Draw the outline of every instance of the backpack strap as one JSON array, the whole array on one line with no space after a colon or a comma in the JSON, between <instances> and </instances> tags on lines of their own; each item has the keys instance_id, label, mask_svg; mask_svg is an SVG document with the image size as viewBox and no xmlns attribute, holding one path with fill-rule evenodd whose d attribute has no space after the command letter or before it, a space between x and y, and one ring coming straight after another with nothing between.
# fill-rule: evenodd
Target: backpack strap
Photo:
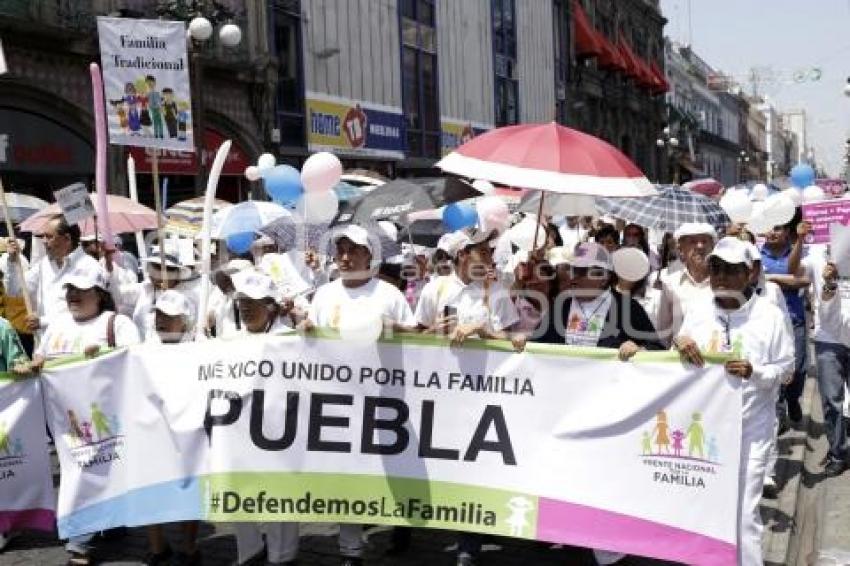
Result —
<instances>
[{"instance_id":1,"label":"backpack strap","mask_svg":"<svg viewBox=\"0 0 850 566\"><path fill-rule=\"evenodd\" d=\"M112 313L109 318L107 324L107 346L110 348L116 348L115 322L117 315L116 313Z\"/></svg>"}]
</instances>

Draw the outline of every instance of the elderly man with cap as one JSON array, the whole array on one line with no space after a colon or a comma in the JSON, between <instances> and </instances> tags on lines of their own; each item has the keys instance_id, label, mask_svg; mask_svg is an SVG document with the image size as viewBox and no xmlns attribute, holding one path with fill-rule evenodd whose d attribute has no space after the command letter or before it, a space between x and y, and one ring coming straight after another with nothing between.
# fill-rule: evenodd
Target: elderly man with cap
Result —
<instances>
[{"instance_id":1,"label":"elderly man with cap","mask_svg":"<svg viewBox=\"0 0 850 566\"><path fill-rule=\"evenodd\" d=\"M776 420L775 401L778 387L783 376L792 369L794 361L794 343L781 311L769 302L755 295L750 283L752 262L745 243L735 237L726 237L720 241L709 256L710 285L714 301L698 303L689 308L679 334L674 341L674 346L687 361L699 366L704 364L703 353L728 353L733 358L725 364L727 374L741 379L743 389L741 467L739 482L739 564L746 566L762 566L762 527L759 511L766 465Z\"/></svg>"},{"instance_id":2,"label":"elderly man with cap","mask_svg":"<svg viewBox=\"0 0 850 566\"><path fill-rule=\"evenodd\" d=\"M473 229L453 232L451 238L443 242L453 260L454 272L431 281L423 288L415 314L418 328L429 332L449 333L453 342L457 344L474 335L484 338L509 339L508 331L520 319L510 295L510 290L492 278L494 233Z\"/></svg>"},{"instance_id":3,"label":"elderly man with cap","mask_svg":"<svg viewBox=\"0 0 850 566\"><path fill-rule=\"evenodd\" d=\"M362 227L350 224L336 230L330 239L335 249L335 259L339 272L339 278L318 288L309 308L307 319L300 324L299 328L307 330L313 327L338 328L345 311L355 301L368 301L370 307L381 313L385 323L401 330L412 329L415 325L413 315L404 295L399 289L376 277L376 269L380 261L379 238ZM340 552L343 566L357 566L362 564L363 542L362 536L363 526L358 524L341 524L339 535Z\"/></svg>"},{"instance_id":4,"label":"elderly man with cap","mask_svg":"<svg viewBox=\"0 0 850 566\"><path fill-rule=\"evenodd\" d=\"M36 312L27 317L27 328L33 332L45 329L49 323L58 316L68 312L62 281L65 276L79 269L91 269L99 263L85 253L79 244L81 235L79 226L69 225L62 214L49 218L41 234L47 254L31 266L25 275L25 282ZM17 270L10 265L7 294L11 296L22 296ZM119 284L113 277L115 271L106 273L108 288L117 303L120 297ZM17 262L20 257L18 243L13 240L8 243L9 262Z\"/></svg>"},{"instance_id":5,"label":"elderly man with cap","mask_svg":"<svg viewBox=\"0 0 850 566\"><path fill-rule=\"evenodd\" d=\"M707 259L714 246L716 239L716 231L711 225L704 223L684 223L674 233L677 244L679 257L683 263L683 268L674 270L666 268L661 272L662 294L658 317L658 334L667 344L676 335L688 308L698 303L710 303L711 297Z\"/></svg>"}]
</instances>

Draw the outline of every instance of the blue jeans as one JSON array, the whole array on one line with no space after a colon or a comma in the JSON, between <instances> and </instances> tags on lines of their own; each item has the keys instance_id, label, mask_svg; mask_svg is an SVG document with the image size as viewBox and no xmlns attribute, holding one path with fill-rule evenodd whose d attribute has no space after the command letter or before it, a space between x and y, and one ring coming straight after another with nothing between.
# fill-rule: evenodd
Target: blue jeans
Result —
<instances>
[{"instance_id":1,"label":"blue jeans","mask_svg":"<svg viewBox=\"0 0 850 566\"><path fill-rule=\"evenodd\" d=\"M850 375L850 349L840 344L815 342L818 382L823 410L825 431L829 444L828 461L844 461L846 457L846 436L843 419L844 386Z\"/></svg>"}]
</instances>

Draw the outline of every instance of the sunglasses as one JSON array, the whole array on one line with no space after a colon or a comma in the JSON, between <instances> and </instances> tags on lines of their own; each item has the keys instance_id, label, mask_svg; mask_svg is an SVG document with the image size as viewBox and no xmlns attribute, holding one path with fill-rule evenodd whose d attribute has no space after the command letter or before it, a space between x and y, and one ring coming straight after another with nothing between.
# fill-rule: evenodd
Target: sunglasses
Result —
<instances>
[{"instance_id":1,"label":"sunglasses","mask_svg":"<svg viewBox=\"0 0 850 566\"><path fill-rule=\"evenodd\" d=\"M576 279L586 278L593 279L603 279L607 277L607 272L605 269L598 267L574 267L570 266L570 274L571 278Z\"/></svg>"}]
</instances>

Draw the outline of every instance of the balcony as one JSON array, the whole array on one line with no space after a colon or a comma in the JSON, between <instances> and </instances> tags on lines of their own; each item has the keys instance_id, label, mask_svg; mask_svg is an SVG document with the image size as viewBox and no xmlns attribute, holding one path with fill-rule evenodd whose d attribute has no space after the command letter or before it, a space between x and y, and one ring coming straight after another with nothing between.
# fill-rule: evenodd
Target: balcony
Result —
<instances>
[{"instance_id":1,"label":"balcony","mask_svg":"<svg viewBox=\"0 0 850 566\"><path fill-rule=\"evenodd\" d=\"M20 32L35 28L42 28L46 30L54 30L61 29L76 32L91 32L95 27L93 0L1 0L0 5L0 20L7 20L15 26L16 31Z\"/></svg>"}]
</instances>

